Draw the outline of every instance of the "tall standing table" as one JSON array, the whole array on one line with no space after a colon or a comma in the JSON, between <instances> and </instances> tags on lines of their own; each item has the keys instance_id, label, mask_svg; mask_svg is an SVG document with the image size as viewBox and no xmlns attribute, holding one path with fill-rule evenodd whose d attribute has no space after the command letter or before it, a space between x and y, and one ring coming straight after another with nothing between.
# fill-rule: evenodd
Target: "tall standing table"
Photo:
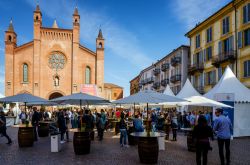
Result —
<instances>
[{"instance_id":1,"label":"tall standing table","mask_svg":"<svg viewBox=\"0 0 250 165\"><path fill-rule=\"evenodd\" d=\"M138 152L141 163L149 164L153 164L157 163L158 159L159 148L158 141L158 137L164 137L165 135L164 133L152 132L134 132L129 135L136 137L138 137L139 138L138 143Z\"/></svg>"}]
</instances>

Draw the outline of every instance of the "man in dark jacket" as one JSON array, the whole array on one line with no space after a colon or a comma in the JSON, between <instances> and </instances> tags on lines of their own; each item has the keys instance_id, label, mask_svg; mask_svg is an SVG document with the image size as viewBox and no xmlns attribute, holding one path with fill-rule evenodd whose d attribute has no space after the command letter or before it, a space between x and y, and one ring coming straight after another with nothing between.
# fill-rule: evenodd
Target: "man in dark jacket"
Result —
<instances>
[{"instance_id":1,"label":"man in dark jacket","mask_svg":"<svg viewBox=\"0 0 250 165\"><path fill-rule=\"evenodd\" d=\"M33 107L33 112L32 121L32 125L34 128L34 141L37 141L38 140L37 135L37 128L39 124L40 118L40 116L38 112L37 111L37 107Z\"/></svg>"},{"instance_id":2,"label":"man in dark jacket","mask_svg":"<svg viewBox=\"0 0 250 165\"><path fill-rule=\"evenodd\" d=\"M12 141L8 135L7 136L6 129L7 131L6 122L6 117L4 115L3 111L0 111L0 134L2 134L2 136L6 137L8 139L8 143L6 144L11 144L12 142Z\"/></svg>"}]
</instances>

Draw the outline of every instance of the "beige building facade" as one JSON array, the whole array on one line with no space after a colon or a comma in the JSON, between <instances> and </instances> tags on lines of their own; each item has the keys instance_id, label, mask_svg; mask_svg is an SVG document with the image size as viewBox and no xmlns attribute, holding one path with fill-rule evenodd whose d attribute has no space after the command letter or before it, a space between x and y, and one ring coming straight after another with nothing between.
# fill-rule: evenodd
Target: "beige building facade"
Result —
<instances>
[{"instance_id":1,"label":"beige building facade","mask_svg":"<svg viewBox=\"0 0 250 165\"><path fill-rule=\"evenodd\" d=\"M72 29L60 29L55 21L52 28L42 26L42 13L38 5L33 14L33 26L34 30L33 35L34 39L30 42L17 46L17 35L14 30L13 26L11 21L8 29L5 33L5 95L9 96L25 92L48 99L70 94L80 92L82 84L92 84L97 86L99 96L104 97L104 40L101 29L96 39L96 50L95 52L87 48L80 44L80 16L76 7L72 17Z\"/></svg>"},{"instance_id":2,"label":"beige building facade","mask_svg":"<svg viewBox=\"0 0 250 165\"><path fill-rule=\"evenodd\" d=\"M189 46L183 45L181 45L181 46L175 49L170 53L150 66L140 72L139 77L139 87L140 91L145 90L154 90L158 92L164 92L165 89L167 85L169 85L173 92L176 94L180 91L186 80L188 75L187 69L189 52Z\"/></svg>"},{"instance_id":3,"label":"beige building facade","mask_svg":"<svg viewBox=\"0 0 250 165\"><path fill-rule=\"evenodd\" d=\"M202 94L207 92L218 82L227 66L231 68L239 80L249 88L250 86L250 0L233 0L225 6L218 11L202 22L198 24L185 35L190 39L190 55L189 62L190 64L188 68L192 83L197 90Z\"/></svg>"}]
</instances>

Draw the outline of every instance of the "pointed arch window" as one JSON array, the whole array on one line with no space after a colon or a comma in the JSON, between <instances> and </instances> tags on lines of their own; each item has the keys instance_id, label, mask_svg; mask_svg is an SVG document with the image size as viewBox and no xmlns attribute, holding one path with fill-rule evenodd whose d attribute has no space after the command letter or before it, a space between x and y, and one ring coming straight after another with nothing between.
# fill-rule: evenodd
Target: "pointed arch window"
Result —
<instances>
[{"instance_id":1,"label":"pointed arch window","mask_svg":"<svg viewBox=\"0 0 250 165\"><path fill-rule=\"evenodd\" d=\"M28 66L25 62L25 64L23 64L23 82L28 82Z\"/></svg>"},{"instance_id":2,"label":"pointed arch window","mask_svg":"<svg viewBox=\"0 0 250 165\"><path fill-rule=\"evenodd\" d=\"M90 84L91 78L91 70L89 66L87 66L85 70L85 84Z\"/></svg>"}]
</instances>

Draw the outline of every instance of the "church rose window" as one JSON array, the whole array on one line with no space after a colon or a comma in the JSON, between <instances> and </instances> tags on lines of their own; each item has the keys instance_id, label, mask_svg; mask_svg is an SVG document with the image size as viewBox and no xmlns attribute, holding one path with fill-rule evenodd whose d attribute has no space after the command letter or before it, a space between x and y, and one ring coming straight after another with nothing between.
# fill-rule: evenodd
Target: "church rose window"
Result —
<instances>
[{"instance_id":1,"label":"church rose window","mask_svg":"<svg viewBox=\"0 0 250 165\"><path fill-rule=\"evenodd\" d=\"M54 53L52 53L49 58L49 67L56 70L56 71L64 68L66 61L66 59L64 55L60 53L56 52Z\"/></svg>"}]
</instances>

